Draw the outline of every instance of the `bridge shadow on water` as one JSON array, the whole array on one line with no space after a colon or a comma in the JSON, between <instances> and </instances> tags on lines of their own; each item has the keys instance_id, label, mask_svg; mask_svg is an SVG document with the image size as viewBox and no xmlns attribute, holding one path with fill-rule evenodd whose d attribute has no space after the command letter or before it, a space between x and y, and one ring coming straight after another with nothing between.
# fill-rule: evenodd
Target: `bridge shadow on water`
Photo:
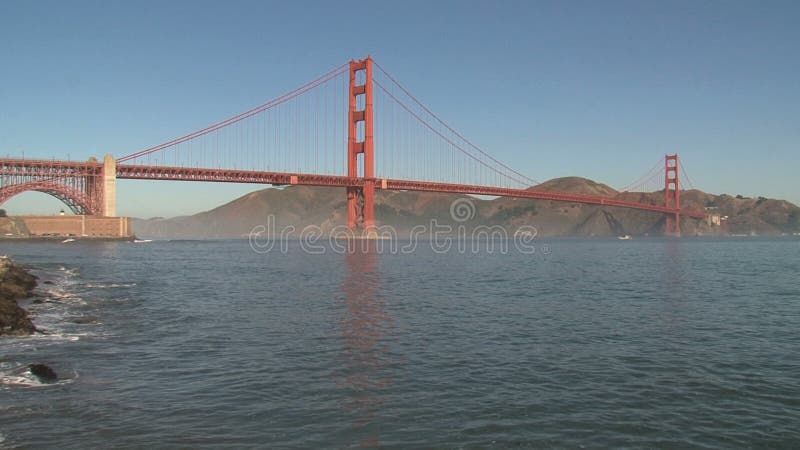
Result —
<instances>
[{"instance_id":1,"label":"bridge shadow on water","mask_svg":"<svg viewBox=\"0 0 800 450\"><path fill-rule=\"evenodd\" d=\"M376 448L381 446L379 435L380 426L377 419L385 402L385 390L393 384L393 374L400 363L389 347L394 324L393 319L387 311L385 301L380 295L379 253L376 249L375 242L365 241L363 246L357 245L358 249L343 255L348 272L341 286L344 297L344 313L340 321L342 337L342 374L338 380L346 398L345 408L354 418L353 428L342 437L351 445Z\"/></svg>"}]
</instances>

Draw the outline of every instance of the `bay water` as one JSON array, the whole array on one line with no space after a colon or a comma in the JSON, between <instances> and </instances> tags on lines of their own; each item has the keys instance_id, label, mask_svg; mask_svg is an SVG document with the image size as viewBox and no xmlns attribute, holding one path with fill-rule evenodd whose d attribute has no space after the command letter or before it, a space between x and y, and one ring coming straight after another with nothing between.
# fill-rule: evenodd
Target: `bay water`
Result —
<instances>
[{"instance_id":1,"label":"bay water","mask_svg":"<svg viewBox=\"0 0 800 450\"><path fill-rule=\"evenodd\" d=\"M25 302L36 323L50 334L22 338L0 338L0 448L559 448L646 447L665 448L798 447L800 439L800 238L569 240L538 241L534 252L484 247L475 252L454 247L446 251L423 243L408 251L310 252L295 241L283 242L266 252L245 240L37 243L3 243L0 252L31 266L38 277L37 302ZM42 384L26 370L34 362L50 364L61 377L58 383Z\"/></svg>"}]
</instances>

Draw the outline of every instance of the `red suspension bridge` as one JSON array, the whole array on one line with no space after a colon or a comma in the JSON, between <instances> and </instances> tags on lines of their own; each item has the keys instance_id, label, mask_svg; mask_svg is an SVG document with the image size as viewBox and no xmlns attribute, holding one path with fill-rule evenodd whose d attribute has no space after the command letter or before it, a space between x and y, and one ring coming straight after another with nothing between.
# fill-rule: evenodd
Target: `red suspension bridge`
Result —
<instances>
[{"instance_id":1,"label":"red suspension bridge","mask_svg":"<svg viewBox=\"0 0 800 450\"><path fill-rule=\"evenodd\" d=\"M94 160L83 162L0 158L0 204L25 191L39 191L58 197L77 214L116 216L116 179L167 180L342 187L347 189L348 227L368 230L375 225L374 202L376 189L426 191L539 199L620 207L659 212L666 216L666 234L680 234L680 216L703 218L704 212L680 209L681 181L685 176L677 155L668 155L644 176L624 189L629 191L664 190L664 204L641 203L605 197L548 191L536 187L539 183L498 160L463 136L436 115L370 57L342 65L297 89L243 113L182 137L116 159L107 154L102 162Z\"/></svg>"}]
</instances>

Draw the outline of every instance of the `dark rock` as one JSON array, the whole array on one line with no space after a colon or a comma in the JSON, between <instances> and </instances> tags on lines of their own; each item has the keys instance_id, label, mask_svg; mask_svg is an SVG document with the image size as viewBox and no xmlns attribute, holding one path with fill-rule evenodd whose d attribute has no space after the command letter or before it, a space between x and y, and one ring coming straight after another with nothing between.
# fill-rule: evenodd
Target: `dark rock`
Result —
<instances>
[{"instance_id":1,"label":"dark rock","mask_svg":"<svg viewBox=\"0 0 800 450\"><path fill-rule=\"evenodd\" d=\"M42 282L44 283L42 284L52 285L53 283L52 281L47 280Z\"/></svg>"},{"instance_id":2,"label":"dark rock","mask_svg":"<svg viewBox=\"0 0 800 450\"><path fill-rule=\"evenodd\" d=\"M38 378L41 382L46 383L51 383L57 381L58 377L55 371L47 365L39 363L31 364L30 363L29 368L32 374Z\"/></svg>"},{"instance_id":3,"label":"dark rock","mask_svg":"<svg viewBox=\"0 0 800 450\"><path fill-rule=\"evenodd\" d=\"M13 335L20 336L29 335L37 330L28 316L27 312L17 304L17 300L30 297L33 290L36 286L36 278L28 273L21 267L12 263L8 258L1 258L0 263L0 335Z\"/></svg>"},{"instance_id":4,"label":"dark rock","mask_svg":"<svg viewBox=\"0 0 800 450\"><path fill-rule=\"evenodd\" d=\"M16 300L29 297L36 286L36 277L28 273L21 267L5 260L0 268L0 298L4 297L9 299Z\"/></svg>"},{"instance_id":5,"label":"dark rock","mask_svg":"<svg viewBox=\"0 0 800 450\"><path fill-rule=\"evenodd\" d=\"M73 319L73 323L78 324L95 324L99 323L97 317L91 316L82 316L84 317L80 317Z\"/></svg>"},{"instance_id":6,"label":"dark rock","mask_svg":"<svg viewBox=\"0 0 800 450\"><path fill-rule=\"evenodd\" d=\"M36 327L32 323L25 310L17 305L16 301L4 298L0 298L0 335L10 335L21 336L28 335L36 331Z\"/></svg>"}]
</instances>

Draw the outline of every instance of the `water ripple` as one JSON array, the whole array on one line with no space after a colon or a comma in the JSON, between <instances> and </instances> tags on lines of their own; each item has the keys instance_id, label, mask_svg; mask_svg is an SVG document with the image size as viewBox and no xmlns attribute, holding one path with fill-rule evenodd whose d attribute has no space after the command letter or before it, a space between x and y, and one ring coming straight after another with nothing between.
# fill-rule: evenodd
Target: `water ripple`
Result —
<instances>
[{"instance_id":1,"label":"water ripple","mask_svg":"<svg viewBox=\"0 0 800 450\"><path fill-rule=\"evenodd\" d=\"M142 246L100 244L83 247L19 244L9 254L41 268L48 301L30 307L60 335L0 341L0 377L20 377L31 361L44 361L67 373L80 373L66 384L38 390L6 383L0 390L0 447L133 448L152 446L171 448L571 448L578 447L663 448L793 447L800 439L800 361L796 356L799 296L794 273L781 268L796 267L797 243L779 240L739 241L587 241L552 241L547 259L512 254L469 257L420 251L413 255L352 254L305 255L290 245L289 254L255 254L241 241L171 242Z\"/></svg>"}]
</instances>

